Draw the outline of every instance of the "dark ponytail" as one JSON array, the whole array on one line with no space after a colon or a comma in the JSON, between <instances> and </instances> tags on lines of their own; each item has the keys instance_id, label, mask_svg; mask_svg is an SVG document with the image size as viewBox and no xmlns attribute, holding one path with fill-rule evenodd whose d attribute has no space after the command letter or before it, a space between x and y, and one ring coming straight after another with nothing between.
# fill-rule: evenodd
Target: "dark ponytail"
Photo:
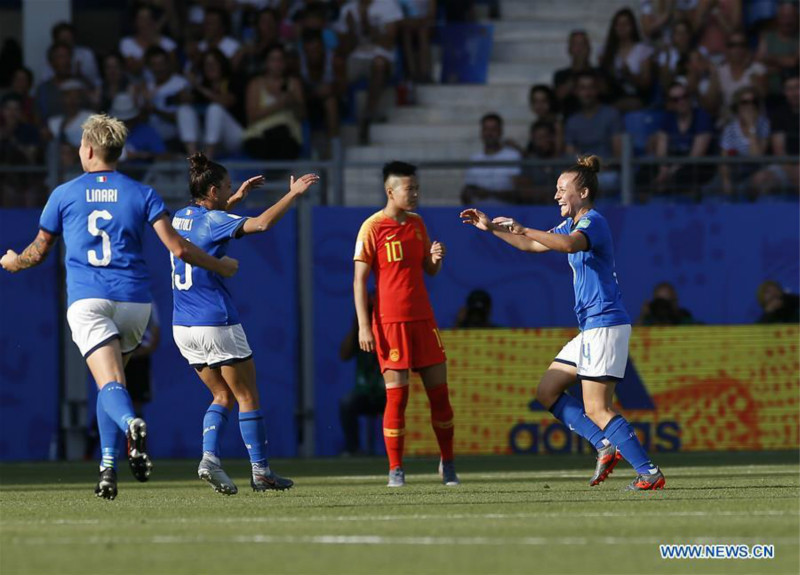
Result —
<instances>
[{"instance_id":1,"label":"dark ponytail","mask_svg":"<svg viewBox=\"0 0 800 575\"><path fill-rule=\"evenodd\" d=\"M210 160L201 152L197 152L188 158L190 164L189 171L189 178L190 192L193 199L202 199L206 197L211 186L221 187L223 181L227 173L226 168L219 164Z\"/></svg>"},{"instance_id":2,"label":"dark ponytail","mask_svg":"<svg viewBox=\"0 0 800 575\"><path fill-rule=\"evenodd\" d=\"M593 203L598 191L598 180L597 175L601 168L600 158L594 154L589 156L579 156L576 164L563 171L564 174L572 173L575 174L574 182L577 189L581 190L586 187L589 191L588 199Z\"/></svg>"}]
</instances>

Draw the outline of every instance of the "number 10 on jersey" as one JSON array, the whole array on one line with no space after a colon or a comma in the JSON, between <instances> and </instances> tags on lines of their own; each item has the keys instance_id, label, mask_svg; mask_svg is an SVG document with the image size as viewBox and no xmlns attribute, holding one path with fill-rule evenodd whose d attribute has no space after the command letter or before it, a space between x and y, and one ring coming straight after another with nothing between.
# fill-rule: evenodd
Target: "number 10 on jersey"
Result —
<instances>
[{"instance_id":1,"label":"number 10 on jersey","mask_svg":"<svg viewBox=\"0 0 800 575\"><path fill-rule=\"evenodd\" d=\"M400 241L393 241L385 243L387 259L387 262L391 263L403 260L403 252L402 245Z\"/></svg>"}]
</instances>

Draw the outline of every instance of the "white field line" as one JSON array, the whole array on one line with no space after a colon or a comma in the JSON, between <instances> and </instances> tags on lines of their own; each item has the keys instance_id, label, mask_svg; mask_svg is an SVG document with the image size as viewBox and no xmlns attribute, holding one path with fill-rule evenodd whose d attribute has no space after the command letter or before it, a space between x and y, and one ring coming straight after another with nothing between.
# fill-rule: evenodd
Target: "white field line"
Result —
<instances>
[{"instance_id":1,"label":"white field line","mask_svg":"<svg viewBox=\"0 0 800 575\"><path fill-rule=\"evenodd\" d=\"M158 535L139 537L115 536L67 537L15 537L10 540L12 545L40 546L65 545L126 545L159 544L175 545L186 544L291 544L348 545L394 545L417 546L523 546L578 545L594 546L603 545L653 545L673 543L658 537L452 537L429 536L421 537L399 537L368 535L335 535L277 536L256 534L239 536L190 536ZM693 538L673 542L681 544L764 544L765 538ZM798 545L797 538L769 538L769 543L775 545Z\"/></svg>"},{"instance_id":2,"label":"white field line","mask_svg":"<svg viewBox=\"0 0 800 575\"><path fill-rule=\"evenodd\" d=\"M577 519L590 518L629 518L640 517L642 513L632 512L606 511L602 512L562 512L458 514L406 514L384 515L333 515L250 517L233 518L229 517L158 518L146 520L148 524L213 524L288 523L387 522L434 520L503 520L565 518ZM694 511L670 511L657 513L659 518L667 517L684 518L714 517L721 518L782 517L794 518L800 516L800 510L754 510L752 511L720 511L716 512ZM2 527L33 525L61 526L139 523L140 519L115 518L105 519L60 519L20 520L2 521Z\"/></svg>"}]
</instances>

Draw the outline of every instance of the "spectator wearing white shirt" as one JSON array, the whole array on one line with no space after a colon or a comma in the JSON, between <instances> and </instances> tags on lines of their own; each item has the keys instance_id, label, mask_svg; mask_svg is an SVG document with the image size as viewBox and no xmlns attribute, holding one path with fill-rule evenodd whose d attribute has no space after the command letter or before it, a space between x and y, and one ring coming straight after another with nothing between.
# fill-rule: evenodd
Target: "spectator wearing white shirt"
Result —
<instances>
[{"instance_id":1,"label":"spectator wearing white shirt","mask_svg":"<svg viewBox=\"0 0 800 575\"><path fill-rule=\"evenodd\" d=\"M65 22L60 22L52 28L51 35L54 44L59 43L67 45L72 49L72 75L77 78L81 79L85 82L87 86L96 86L100 84L100 75L98 69L97 60L93 51L89 47L75 45L75 29L72 24ZM43 81L50 79L55 75L49 62L45 62L41 79Z\"/></svg>"},{"instance_id":2,"label":"spectator wearing white shirt","mask_svg":"<svg viewBox=\"0 0 800 575\"><path fill-rule=\"evenodd\" d=\"M342 7L336 29L341 37L343 51L347 56L348 81L354 82L364 78L370 80L366 108L359 122L359 142L363 145L369 144L369 132L371 123L376 117L381 96L391 77L392 68L395 63L399 24L403 18L403 14L396 0L351 0Z\"/></svg>"},{"instance_id":3,"label":"spectator wearing white shirt","mask_svg":"<svg viewBox=\"0 0 800 575\"><path fill-rule=\"evenodd\" d=\"M727 45L727 54L725 63L719 67L719 77L723 100L723 104L727 109L723 111L730 117L729 111L734 102L734 94L742 88L749 86L755 89L759 97L763 98L766 94L767 81L766 68L762 63L755 61L754 56L750 49L747 37L743 32L737 31L728 38Z\"/></svg>"},{"instance_id":4,"label":"spectator wearing white shirt","mask_svg":"<svg viewBox=\"0 0 800 575\"><path fill-rule=\"evenodd\" d=\"M150 114L149 122L168 145L174 144L176 139L180 141L183 151L191 155L197 150L196 136L199 132L196 115L189 104L191 100L191 86L186 78L173 72L167 53L161 47L150 47L145 57L148 69L153 77L146 83L145 94L144 111Z\"/></svg>"},{"instance_id":5,"label":"spectator wearing white shirt","mask_svg":"<svg viewBox=\"0 0 800 575\"><path fill-rule=\"evenodd\" d=\"M146 5L140 5L134 12L134 34L120 39L119 50L125 61L127 71L134 77L139 77L144 73L145 56L148 49L152 47L160 47L165 53L173 66L178 62L175 51L177 47L176 43L170 38L159 34L152 7Z\"/></svg>"},{"instance_id":6,"label":"spectator wearing white shirt","mask_svg":"<svg viewBox=\"0 0 800 575\"><path fill-rule=\"evenodd\" d=\"M70 166L75 164L78 157L77 151L80 146L83 132L82 124L91 116L93 112L82 108L82 102L85 98L84 93L85 88L83 83L76 79L71 79L62 83L59 87L62 99L62 106L63 114L50 117L47 121L47 129L49 138L54 139L60 144L60 153L62 166Z\"/></svg>"},{"instance_id":7,"label":"spectator wearing white shirt","mask_svg":"<svg viewBox=\"0 0 800 575\"><path fill-rule=\"evenodd\" d=\"M515 187L515 178L521 175L521 167L517 166L497 166L489 167L475 166L468 169L465 176L465 185L461 193L461 202L465 205L476 203L495 203L499 202L516 203L520 200L519 194ZM483 142L483 151L471 156L471 162L485 162L489 161L506 162L520 162L522 157L519 151L503 144L503 119L497 114L491 113L481 117L481 138Z\"/></svg>"},{"instance_id":8,"label":"spectator wearing white shirt","mask_svg":"<svg viewBox=\"0 0 800 575\"><path fill-rule=\"evenodd\" d=\"M201 55L210 49L215 48L221 51L230 62L234 71L238 70L243 54L242 48L240 42L228 35L230 28L230 21L225 11L216 8L212 9L206 9L203 24L203 38L198 44L198 50Z\"/></svg>"},{"instance_id":9,"label":"spectator wearing white shirt","mask_svg":"<svg viewBox=\"0 0 800 575\"><path fill-rule=\"evenodd\" d=\"M736 91L733 97L732 111L734 115L724 129L720 138L720 148L723 156L739 156L744 158L765 155L770 134L769 120L761 113L761 101L759 91L751 86L745 86ZM750 192L750 177L759 169L757 164L742 162L731 165L725 164L720 165L720 173L723 192L728 197L735 193Z\"/></svg>"}]
</instances>

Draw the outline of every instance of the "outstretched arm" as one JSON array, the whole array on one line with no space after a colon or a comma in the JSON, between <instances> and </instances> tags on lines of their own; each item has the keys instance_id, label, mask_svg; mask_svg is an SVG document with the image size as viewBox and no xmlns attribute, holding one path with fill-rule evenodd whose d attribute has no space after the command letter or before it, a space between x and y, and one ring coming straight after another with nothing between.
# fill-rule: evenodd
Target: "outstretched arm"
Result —
<instances>
[{"instance_id":1,"label":"outstretched arm","mask_svg":"<svg viewBox=\"0 0 800 575\"><path fill-rule=\"evenodd\" d=\"M550 248L536 241L533 241L521 235L510 233L508 227L504 225L500 225L491 221L482 211L472 208L460 212L460 216L463 223L472 225L481 231L490 232L507 243L522 251L537 253L549 251Z\"/></svg>"},{"instance_id":2,"label":"outstretched arm","mask_svg":"<svg viewBox=\"0 0 800 575\"><path fill-rule=\"evenodd\" d=\"M548 249L564 253L576 253L582 251L586 251L589 247L589 243L587 238L581 231L576 231L568 235L547 232L531 228L527 228L510 218L504 217L496 217L492 223L507 228L509 234L515 235L537 243Z\"/></svg>"},{"instance_id":3,"label":"outstretched arm","mask_svg":"<svg viewBox=\"0 0 800 575\"><path fill-rule=\"evenodd\" d=\"M315 174L307 174L295 180L293 175L290 180L290 191L277 202L257 217L247 219L242 227L242 234L246 235L263 232L268 230L284 216L289 209L296 198L304 193L308 188L319 180L319 176Z\"/></svg>"},{"instance_id":4,"label":"outstretched arm","mask_svg":"<svg viewBox=\"0 0 800 575\"><path fill-rule=\"evenodd\" d=\"M39 265L45 260L50 251L57 242L58 236L50 233L44 230L40 229L36 237L31 244L24 249L22 253L18 254L10 249L0 259L0 265L7 271L13 273Z\"/></svg>"},{"instance_id":5,"label":"outstretched arm","mask_svg":"<svg viewBox=\"0 0 800 575\"><path fill-rule=\"evenodd\" d=\"M226 277L232 277L238 270L238 261L226 256L220 259L210 255L198 247L189 242L175 231L166 215L162 215L152 224L155 231L161 241L174 256L191 265L203 268Z\"/></svg>"}]
</instances>

